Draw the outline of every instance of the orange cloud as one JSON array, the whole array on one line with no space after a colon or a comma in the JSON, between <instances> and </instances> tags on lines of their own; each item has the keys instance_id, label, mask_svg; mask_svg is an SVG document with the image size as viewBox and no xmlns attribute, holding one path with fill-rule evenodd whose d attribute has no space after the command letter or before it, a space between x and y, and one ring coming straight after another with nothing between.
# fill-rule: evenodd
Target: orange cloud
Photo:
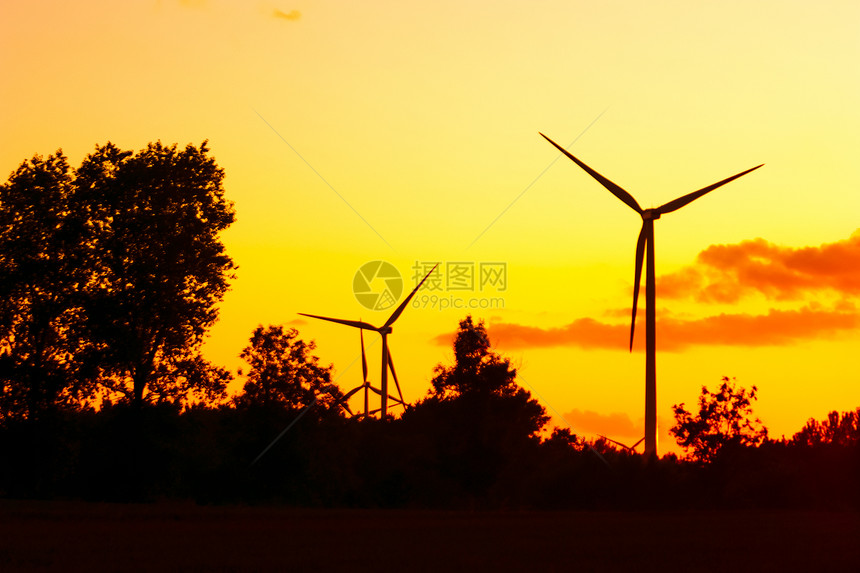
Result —
<instances>
[{"instance_id":1,"label":"orange cloud","mask_svg":"<svg viewBox=\"0 0 860 573\"><path fill-rule=\"evenodd\" d=\"M860 312L852 305L844 302L831 309L811 304L798 310L782 310L772 309L765 314L755 315L745 313L723 314L697 319L687 319L665 316L658 321L657 346L660 351L680 351L692 346L739 346L750 347L791 345L804 340L833 338L860 327ZM565 347L577 347L585 349L628 349L629 324L607 324L591 318L580 318L564 326L547 328L500 322L488 326L488 333L494 342L506 349ZM644 349L644 332L637 329L634 347L638 350ZM433 339L439 345L450 345L451 334L442 334Z\"/></svg>"},{"instance_id":2,"label":"orange cloud","mask_svg":"<svg viewBox=\"0 0 860 573\"><path fill-rule=\"evenodd\" d=\"M588 410L573 409L572 411L563 414L563 418L569 423L574 433L583 433L600 434L608 436L621 438L625 437L638 438L644 435L644 426L636 425L626 413L611 413L606 415Z\"/></svg>"},{"instance_id":3,"label":"orange cloud","mask_svg":"<svg viewBox=\"0 0 860 573\"><path fill-rule=\"evenodd\" d=\"M694 264L656 279L659 299L692 298L705 303L733 303L749 294L758 293L777 300L801 300L806 296L830 293L841 295L840 300L828 308L814 302L795 310L770 309L766 314L727 313L701 318L678 317L658 308L657 348L663 351L679 351L689 347L710 345L752 347L789 345L806 340L834 338L860 328L860 313L851 299L860 295L860 229L844 240L810 247L794 248L776 245L760 238L729 245L713 245L699 253ZM547 328L495 321L487 327L492 340L507 349L562 347L577 347L587 349L628 349L630 323L608 323L585 316L563 326ZM640 305L639 324L633 344L638 351L644 349L644 309ZM630 317L630 308L607 310L602 314L610 320ZM433 340L438 344L449 346L453 335L444 333Z\"/></svg>"},{"instance_id":4,"label":"orange cloud","mask_svg":"<svg viewBox=\"0 0 860 573\"><path fill-rule=\"evenodd\" d=\"M847 239L818 246L796 248L779 246L760 238L729 245L713 245L700 252L695 263L674 273L660 276L657 280L657 290L659 298L684 298L691 297L700 302L735 303L747 294L758 293L779 300L800 300L810 293L828 291L853 297L860 295L860 229Z\"/></svg>"},{"instance_id":5,"label":"orange cloud","mask_svg":"<svg viewBox=\"0 0 860 573\"><path fill-rule=\"evenodd\" d=\"M623 346L625 338L629 336L629 326L606 324L591 318L580 318L565 326L543 329L538 327L502 322L492 324L488 328L488 332L493 342L511 349L534 347L577 346L585 348L616 348Z\"/></svg>"},{"instance_id":6,"label":"orange cloud","mask_svg":"<svg viewBox=\"0 0 860 573\"><path fill-rule=\"evenodd\" d=\"M283 19L291 21L298 21L301 17L301 13L297 10L293 10L287 13L280 11L282 10L274 9L273 14L274 17Z\"/></svg>"}]
</instances>

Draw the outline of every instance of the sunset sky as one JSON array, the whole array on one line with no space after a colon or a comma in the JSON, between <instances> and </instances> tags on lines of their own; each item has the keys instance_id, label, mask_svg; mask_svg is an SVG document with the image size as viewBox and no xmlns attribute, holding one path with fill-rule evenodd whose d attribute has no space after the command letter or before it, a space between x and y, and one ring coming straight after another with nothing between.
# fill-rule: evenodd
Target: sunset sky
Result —
<instances>
[{"instance_id":1,"label":"sunset sky","mask_svg":"<svg viewBox=\"0 0 860 573\"><path fill-rule=\"evenodd\" d=\"M404 275L404 295L415 284L413 267L441 261L443 284L455 262L475 265L475 290L422 291L396 324L390 343L407 401L426 396L434 364L452 361L451 335L467 312L486 320L495 348L515 362L523 386L536 394L561 425L563 415L577 433L634 442L644 433L644 311L632 355L627 349L635 247L641 219L537 134L543 132L635 196L644 208L658 205L759 164L766 166L656 221L659 450L670 449L671 404L695 404L701 385L715 386L723 375L760 390L755 410L774 436L794 434L808 418L860 406L860 98L860 3L852 1L668 2L490 1L424 2L302 0L279 2L81 0L77 2L5 2L0 9L0 168L4 179L25 159L62 148L74 167L99 143L137 150L150 141L196 145L206 140L226 174L225 186L239 220L223 237L240 270L204 350L213 362L235 370L243 365L238 356L257 324L288 324L316 343L322 362L333 363L342 390L361 383L356 330L297 316L301 312L383 323L391 311L367 310L353 296L353 276L366 261L388 260ZM479 268L504 262L507 284L479 286ZM497 308L433 310L430 295ZM372 381L378 381L380 346L375 335L367 337Z\"/></svg>"}]
</instances>

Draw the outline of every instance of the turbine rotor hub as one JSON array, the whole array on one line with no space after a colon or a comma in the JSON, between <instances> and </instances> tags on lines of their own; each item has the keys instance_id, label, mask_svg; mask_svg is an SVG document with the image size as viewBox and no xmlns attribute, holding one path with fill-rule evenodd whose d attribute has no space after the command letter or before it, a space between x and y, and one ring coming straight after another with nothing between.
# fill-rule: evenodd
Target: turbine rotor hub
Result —
<instances>
[{"instance_id":1,"label":"turbine rotor hub","mask_svg":"<svg viewBox=\"0 0 860 573\"><path fill-rule=\"evenodd\" d=\"M657 209L646 209L642 212L641 216L643 220L655 220L660 218L661 214Z\"/></svg>"},{"instance_id":2,"label":"turbine rotor hub","mask_svg":"<svg viewBox=\"0 0 860 573\"><path fill-rule=\"evenodd\" d=\"M385 335L390 334L393 330L391 326L387 326L389 327L383 327L378 330L378 331L381 335Z\"/></svg>"}]
</instances>

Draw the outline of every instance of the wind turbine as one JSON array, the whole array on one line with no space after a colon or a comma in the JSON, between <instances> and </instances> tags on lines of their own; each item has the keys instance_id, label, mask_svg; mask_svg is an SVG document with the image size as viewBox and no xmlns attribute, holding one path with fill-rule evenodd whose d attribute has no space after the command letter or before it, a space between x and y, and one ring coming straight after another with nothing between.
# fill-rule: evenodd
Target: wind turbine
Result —
<instances>
[{"instance_id":1,"label":"wind turbine","mask_svg":"<svg viewBox=\"0 0 860 573\"><path fill-rule=\"evenodd\" d=\"M425 276L413 290L395 310L385 323L380 327L376 327L366 322L347 320L302 313L300 315L350 326L364 330L370 330L378 332L382 338L382 357L379 393L381 397L381 406L380 410L382 419L387 416L388 400L388 371L390 370L400 397L400 403L404 404L402 395L388 344L388 336L392 331L392 326L402 313L410 301L426 280L438 266L437 263ZM375 391L376 389L368 385L367 388Z\"/></svg>"},{"instance_id":2,"label":"wind turbine","mask_svg":"<svg viewBox=\"0 0 860 573\"><path fill-rule=\"evenodd\" d=\"M361 356L363 380L362 384L352 389L348 392L338 401L338 405L344 408L350 415L355 416L348 404L349 399L360 390L364 389L364 405L363 412L365 417L377 413L379 409L369 410L369 391L372 391L378 395L382 395L381 390L372 386L368 380L368 370L364 343L363 338L363 329L360 329ZM391 395L388 396L391 400L405 407L405 403L401 392L399 400ZM400 391L399 384L397 384L398 392Z\"/></svg>"},{"instance_id":3,"label":"wind turbine","mask_svg":"<svg viewBox=\"0 0 860 573\"><path fill-rule=\"evenodd\" d=\"M639 288L644 257L647 251L646 266L646 378L645 401L645 456L656 456L657 436L656 411L656 358L655 299L654 234L654 221L662 215L675 211L713 190L757 169L764 164L759 165L696 191L673 200L657 208L642 209L632 195L619 186L595 171L545 135L539 134L548 141L600 183L615 196L639 214L643 221L636 248L634 284L630 340L630 351L632 351Z\"/></svg>"}]
</instances>

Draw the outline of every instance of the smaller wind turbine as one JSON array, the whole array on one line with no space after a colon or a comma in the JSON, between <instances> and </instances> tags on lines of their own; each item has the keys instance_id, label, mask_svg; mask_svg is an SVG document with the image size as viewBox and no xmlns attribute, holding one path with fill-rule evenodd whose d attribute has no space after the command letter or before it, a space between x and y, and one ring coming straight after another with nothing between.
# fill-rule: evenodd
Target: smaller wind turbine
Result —
<instances>
[{"instance_id":1,"label":"smaller wind turbine","mask_svg":"<svg viewBox=\"0 0 860 573\"><path fill-rule=\"evenodd\" d=\"M362 384L352 389L348 392L339 400L337 404L345 409L351 416L355 416L348 404L348 400L355 394L363 389L364 391L364 401L363 416L367 417L376 413L379 409L369 410L369 392L371 391L381 396L381 390L372 386L368 380L368 370L364 343L363 338L363 329L360 329L361 358L362 364ZM392 401L404 407L406 406L401 393L400 400L390 395L387 397Z\"/></svg>"},{"instance_id":2,"label":"smaller wind turbine","mask_svg":"<svg viewBox=\"0 0 860 573\"><path fill-rule=\"evenodd\" d=\"M397 320L413 297L430 275L438 266L437 262L412 291L395 310L385 323L380 327L376 327L366 322L340 319L303 313L299 313L300 315L354 327L364 330L370 330L378 332L382 338L382 355L380 385L379 393L381 397L381 405L380 410L382 419L387 416L388 400L388 374L390 370L400 397L399 403L404 404L403 399L393 362L389 349L387 336L392 332L392 325ZM371 386L367 386L371 390L376 390Z\"/></svg>"}]
</instances>

